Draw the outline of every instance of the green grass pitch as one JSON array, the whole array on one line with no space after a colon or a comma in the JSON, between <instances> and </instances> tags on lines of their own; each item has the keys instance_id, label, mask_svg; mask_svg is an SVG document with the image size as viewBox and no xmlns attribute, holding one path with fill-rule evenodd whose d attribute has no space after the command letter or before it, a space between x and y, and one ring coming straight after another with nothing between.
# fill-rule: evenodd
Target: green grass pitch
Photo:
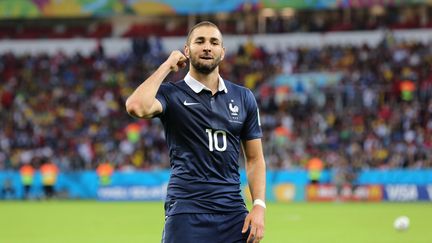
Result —
<instances>
[{"instance_id":1,"label":"green grass pitch","mask_svg":"<svg viewBox=\"0 0 432 243\"><path fill-rule=\"evenodd\" d=\"M33 201L29 202L3 201L0 205L0 243L9 243L117 243L160 242L164 220L162 202L107 202L85 201ZM270 203L267 208L266 225L266 234L263 242L280 243L427 243L432 242L432 203L291 203L287 204L277 203ZM410 228L404 232L398 232L392 228L393 220L399 215L407 215L411 221Z\"/></svg>"}]
</instances>

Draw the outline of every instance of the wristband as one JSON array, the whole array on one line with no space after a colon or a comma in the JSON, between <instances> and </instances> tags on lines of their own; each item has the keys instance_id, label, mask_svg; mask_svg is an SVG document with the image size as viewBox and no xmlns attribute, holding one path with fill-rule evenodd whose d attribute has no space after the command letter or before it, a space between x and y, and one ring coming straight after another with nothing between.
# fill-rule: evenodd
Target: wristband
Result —
<instances>
[{"instance_id":1,"label":"wristband","mask_svg":"<svg viewBox=\"0 0 432 243\"><path fill-rule=\"evenodd\" d=\"M266 205L264 201L260 199L255 199L253 203L254 207L256 205L258 205L264 208L265 209L266 209Z\"/></svg>"}]
</instances>

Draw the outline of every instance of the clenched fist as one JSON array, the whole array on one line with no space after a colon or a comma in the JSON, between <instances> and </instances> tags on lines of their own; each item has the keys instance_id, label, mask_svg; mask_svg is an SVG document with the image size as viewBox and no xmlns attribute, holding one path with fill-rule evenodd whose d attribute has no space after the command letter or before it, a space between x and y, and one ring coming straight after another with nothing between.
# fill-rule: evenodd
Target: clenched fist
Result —
<instances>
[{"instance_id":1,"label":"clenched fist","mask_svg":"<svg viewBox=\"0 0 432 243\"><path fill-rule=\"evenodd\" d=\"M177 50L173 51L172 51L166 62L169 66L171 71L177 72L180 68L185 68L187 64L188 63L186 63L188 59L187 58L181 51Z\"/></svg>"}]
</instances>

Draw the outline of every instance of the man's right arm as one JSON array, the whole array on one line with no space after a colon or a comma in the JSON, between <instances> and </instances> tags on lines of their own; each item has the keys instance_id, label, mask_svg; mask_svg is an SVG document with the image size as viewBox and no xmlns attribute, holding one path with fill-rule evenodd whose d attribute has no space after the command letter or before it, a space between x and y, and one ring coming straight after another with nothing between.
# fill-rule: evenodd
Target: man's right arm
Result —
<instances>
[{"instance_id":1,"label":"man's right arm","mask_svg":"<svg viewBox=\"0 0 432 243\"><path fill-rule=\"evenodd\" d=\"M129 114L135 117L140 118L151 118L156 115L162 112L163 110L161 103L156 99L156 95L159 88L161 84L168 74L172 71L177 72L181 68L185 68L187 59L180 51L177 50L172 52L166 61L162 64L159 67L155 72L140 85L136 88L134 92L130 95L126 101L126 109Z\"/></svg>"}]
</instances>

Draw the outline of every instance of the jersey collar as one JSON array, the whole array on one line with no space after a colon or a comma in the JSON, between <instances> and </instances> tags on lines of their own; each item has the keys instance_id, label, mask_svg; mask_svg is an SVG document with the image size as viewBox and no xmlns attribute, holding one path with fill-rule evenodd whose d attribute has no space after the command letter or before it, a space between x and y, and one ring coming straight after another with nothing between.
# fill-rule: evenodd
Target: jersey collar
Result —
<instances>
[{"instance_id":1,"label":"jersey collar","mask_svg":"<svg viewBox=\"0 0 432 243\"><path fill-rule=\"evenodd\" d=\"M198 93L202 91L203 90L205 90L212 91L200 82L192 77L189 72L188 72L184 79L187 85L196 93ZM226 93L227 93L227 89L225 85L224 80L219 75L219 79L218 90L219 92L222 91Z\"/></svg>"}]
</instances>

